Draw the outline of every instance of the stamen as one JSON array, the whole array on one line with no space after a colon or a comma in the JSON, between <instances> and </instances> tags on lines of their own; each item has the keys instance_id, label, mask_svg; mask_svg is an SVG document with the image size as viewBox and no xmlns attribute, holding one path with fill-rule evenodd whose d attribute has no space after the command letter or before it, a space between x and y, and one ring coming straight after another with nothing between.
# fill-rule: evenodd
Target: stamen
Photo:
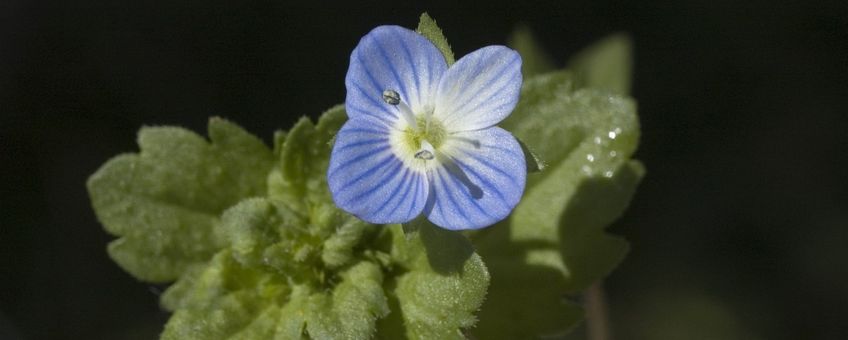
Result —
<instances>
[{"instance_id":1,"label":"stamen","mask_svg":"<svg viewBox=\"0 0 848 340\"><path fill-rule=\"evenodd\" d=\"M400 95L396 91L389 89L383 90L382 96L383 100L388 104L397 107L408 124L415 129L417 129L417 125L414 113L412 111L407 104L400 100Z\"/></svg>"},{"instance_id":2,"label":"stamen","mask_svg":"<svg viewBox=\"0 0 848 340\"><path fill-rule=\"evenodd\" d=\"M414 156L415 158L423 160L431 160L435 158L435 151L433 147L430 143L425 140L421 140L421 146L420 150L415 153Z\"/></svg>"}]
</instances>

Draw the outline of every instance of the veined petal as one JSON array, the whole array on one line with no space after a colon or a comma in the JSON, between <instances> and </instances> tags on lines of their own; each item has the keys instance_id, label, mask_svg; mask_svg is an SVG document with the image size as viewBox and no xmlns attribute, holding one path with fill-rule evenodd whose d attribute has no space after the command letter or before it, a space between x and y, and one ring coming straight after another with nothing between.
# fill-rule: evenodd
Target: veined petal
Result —
<instances>
[{"instance_id":1,"label":"veined petal","mask_svg":"<svg viewBox=\"0 0 848 340\"><path fill-rule=\"evenodd\" d=\"M424 37L408 29L397 26L379 26L362 38L350 56L350 64L345 82L347 90L346 109L350 118L368 117L386 122L393 122L402 116L398 107L385 103L382 98L383 91L392 90L400 94L400 100L404 102L415 112L422 112L425 106L433 107L433 101L439 82L447 67L444 57L432 43Z\"/></svg>"},{"instance_id":2,"label":"veined petal","mask_svg":"<svg viewBox=\"0 0 848 340\"><path fill-rule=\"evenodd\" d=\"M427 200L428 188L424 174L408 168L396 157L389 143L389 127L374 124L366 120L358 119L349 119L339 131L332 151L327 175L330 191L337 206L368 222L378 224L407 222L420 214Z\"/></svg>"},{"instance_id":3,"label":"veined petal","mask_svg":"<svg viewBox=\"0 0 848 340\"><path fill-rule=\"evenodd\" d=\"M506 218L519 201L524 191L527 170L523 153L516 139L509 133L498 127L452 134L439 150L441 157L442 166L435 169L429 173L432 197L424 212L430 221L441 227L454 230L483 228Z\"/></svg>"},{"instance_id":4,"label":"veined petal","mask_svg":"<svg viewBox=\"0 0 848 340\"><path fill-rule=\"evenodd\" d=\"M522 81L521 68L521 59L517 52L504 46L489 46L477 50L463 57L449 68L440 82L435 102L434 117L438 119L452 132L476 130L493 126L508 116L517 104Z\"/></svg>"}]
</instances>

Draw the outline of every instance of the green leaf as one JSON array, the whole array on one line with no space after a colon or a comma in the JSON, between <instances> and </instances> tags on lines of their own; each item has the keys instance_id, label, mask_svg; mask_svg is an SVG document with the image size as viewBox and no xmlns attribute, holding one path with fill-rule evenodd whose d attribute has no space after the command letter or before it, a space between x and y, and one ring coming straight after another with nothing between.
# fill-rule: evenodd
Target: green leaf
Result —
<instances>
[{"instance_id":1,"label":"green leaf","mask_svg":"<svg viewBox=\"0 0 848 340\"><path fill-rule=\"evenodd\" d=\"M319 229L311 228L303 214L292 211L283 201L252 197L225 211L221 219L221 233L231 246L217 254L210 264L191 268L162 296L162 304L167 309L175 311L163 334L163 339L241 339L272 338L289 339L303 337L327 339L353 339L370 337L375 330L375 321L388 313L387 300L382 286L383 276L380 266L354 257L353 248L371 227L348 215L335 221L340 223L335 234L318 235ZM322 262L329 256L332 265Z\"/></svg>"},{"instance_id":2,"label":"green leaf","mask_svg":"<svg viewBox=\"0 0 848 340\"><path fill-rule=\"evenodd\" d=\"M274 339L308 339L306 332L307 312L310 308L309 303L309 297L311 293L311 289L307 286L300 285L294 287L288 300L282 307L278 307L280 310L279 315L275 317L277 324Z\"/></svg>"},{"instance_id":3,"label":"green leaf","mask_svg":"<svg viewBox=\"0 0 848 340\"><path fill-rule=\"evenodd\" d=\"M448 42L441 29L437 26L436 21L425 12L421 14L419 24L415 31L422 35L432 42L439 50L443 55L449 67L455 62L455 58Z\"/></svg>"},{"instance_id":4,"label":"green leaf","mask_svg":"<svg viewBox=\"0 0 848 340\"><path fill-rule=\"evenodd\" d=\"M386 233L390 235L392 244L391 256L402 271L389 286L393 288L390 298L390 304L396 306L389 317L380 322L380 336L386 338L431 339L464 339L463 331L476 323L475 313L483 302L489 282L489 275L485 265L473 249L467 238L460 233L441 229L429 223L422 223L416 232L406 236L399 225L390 226Z\"/></svg>"},{"instance_id":5,"label":"green leaf","mask_svg":"<svg viewBox=\"0 0 848 340\"><path fill-rule=\"evenodd\" d=\"M243 201L225 212L222 217L222 231L229 241L234 259L244 266L278 272L297 282L301 282L314 277L313 267L320 266L319 258L321 237L308 228L304 217L290 209L281 202L269 200L265 198L255 198Z\"/></svg>"},{"instance_id":6,"label":"green leaf","mask_svg":"<svg viewBox=\"0 0 848 340\"><path fill-rule=\"evenodd\" d=\"M334 288L332 295L316 294L310 297L310 304L311 308L307 314L307 331L313 339L368 339L374 334L376 320L387 315L389 311L386 297L383 290L382 283L383 279L381 269L375 264L368 262L360 262L341 275L342 281Z\"/></svg>"},{"instance_id":7,"label":"green leaf","mask_svg":"<svg viewBox=\"0 0 848 340\"><path fill-rule=\"evenodd\" d=\"M608 90L620 94L629 94L631 87L632 63L632 44L630 38L625 34L615 34L595 43L574 56L569 63L569 68L574 71L578 87L589 87Z\"/></svg>"},{"instance_id":8,"label":"green leaf","mask_svg":"<svg viewBox=\"0 0 848 340\"><path fill-rule=\"evenodd\" d=\"M290 290L280 276L245 267L236 262L229 251L221 251L202 269L193 271L191 275L183 277L163 294L163 305L176 310L168 322L160 338L164 339L226 339L249 327L272 303L281 297L287 296Z\"/></svg>"},{"instance_id":9,"label":"green leaf","mask_svg":"<svg viewBox=\"0 0 848 340\"><path fill-rule=\"evenodd\" d=\"M276 153L280 156L278 165L268 178L269 196L273 198L284 200L297 211L308 212L311 218L316 221L331 219L334 210L332 201L326 181L326 172L332 147L332 141L336 132L340 128L347 118L343 105L337 105L322 114L316 126L308 118L304 117L288 132L278 132L275 136Z\"/></svg>"},{"instance_id":10,"label":"green leaf","mask_svg":"<svg viewBox=\"0 0 848 340\"><path fill-rule=\"evenodd\" d=\"M387 300L382 287L382 273L377 265L369 262L360 262L339 274L339 282L329 291L314 288L308 285L296 285L290 288L281 275L245 267L235 260L229 251L222 251L215 256L209 265L189 277L185 277L167 291L163 298L166 305L177 308L162 334L162 339L293 339L304 338L327 339L353 339L368 338L374 334L376 320L388 314Z\"/></svg>"},{"instance_id":11,"label":"green leaf","mask_svg":"<svg viewBox=\"0 0 848 340\"><path fill-rule=\"evenodd\" d=\"M145 127L139 133L138 142L141 150L140 154L124 154L111 159L89 178L87 185L92 204L99 220L108 232L121 237L109 245L108 250L111 257L123 268L139 279L154 282L165 282L174 280L190 266L207 261L224 244L215 230L219 213L244 198L266 194L266 184L264 180L273 165L273 154L261 141L235 125L220 118L212 118L209 123L210 143L191 131L174 127Z\"/></svg>"},{"instance_id":12,"label":"green leaf","mask_svg":"<svg viewBox=\"0 0 848 340\"><path fill-rule=\"evenodd\" d=\"M512 33L508 39L507 45L516 50L522 58L522 74L525 79L554 70L554 63L552 59L543 49L538 43L534 37L532 31L526 25L519 25Z\"/></svg>"},{"instance_id":13,"label":"green leaf","mask_svg":"<svg viewBox=\"0 0 848 340\"><path fill-rule=\"evenodd\" d=\"M639 162L629 160L638 143L639 129L634 102L630 98L597 89L575 89L572 74L565 70L532 78L526 81L522 90L521 101L510 117L500 125L519 138L549 166L540 172L528 174L524 197L508 220L474 235L474 243L490 270L492 279L489 296L480 313L480 323L472 332L480 338L528 338L563 335L583 317L578 305L569 302L565 297L577 293L608 274L622 259L628 248L626 240L606 234L603 230L624 211L644 171Z\"/></svg>"},{"instance_id":14,"label":"green leaf","mask_svg":"<svg viewBox=\"0 0 848 340\"><path fill-rule=\"evenodd\" d=\"M323 265L333 268L347 264L353 257L353 249L367 233L373 232L374 227L338 209L333 202L326 181L326 173L335 134L347 119L343 105L337 105L325 112L319 119L317 125L306 118L301 119L289 132L276 132L275 137L276 152L280 157L280 163L268 177L269 197L283 201L291 212L295 211L304 218L296 224L306 229L311 240L325 240L322 246L315 245L320 254Z\"/></svg>"},{"instance_id":15,"label":"green leaf","mask_svg":"<svg viewBox=\"0 0 848 340\"><path fill-rule=\"evenodd\" d=\"M300 213L293 211L283 201L255 198L243 201L224 213L222 219L222 230L230 244L234 258L243 265L277 272L296 282L318 284L326 284L324 269L334 269L355 261L354 249L365 236L375 231L375 226L365 223L350 215L338 212L333 220L331 228L317 228Z\"/></svg>"},{"instance_id":16,"label":"green leaf","mask_svg":"<svg viewBox=\"0 0 848 340\"><path fill-rule=\"evenodd\" d=\"M367 235L375 231L376 227L350 215L345 215L344 219L334 233L324 242L321 255L321 258L325 266L332 268L343 266L353 260L354 256L354 248L358 246L361 241Z\"/></svg>"},{"instance_id":17,"label":"green leaf","mask_svg":"<svg viewBox=\"0 0 848 340\"><path fill-rule=\"evenodd\" d=\"M526 218L527 226L516 226L524 231L516 236L516 241L531 240L557 241L559 228L553 225L580 182L593 177L612 177L621 164L627 161L638 145L639 129L635 103L629 98L598 90L588 89L572 90L568 72L559 72L535 78L528 81L522 91L522 98L528 98L519 104L511 116L500 125L525 142L529 148L550 165L546 171L528 176L527 188L522 202L514 211L512 217ZM538 194L540 206L525 203L534 199ZM541 228L544 224L550 228Z\"/></svg>"}]
</instances>

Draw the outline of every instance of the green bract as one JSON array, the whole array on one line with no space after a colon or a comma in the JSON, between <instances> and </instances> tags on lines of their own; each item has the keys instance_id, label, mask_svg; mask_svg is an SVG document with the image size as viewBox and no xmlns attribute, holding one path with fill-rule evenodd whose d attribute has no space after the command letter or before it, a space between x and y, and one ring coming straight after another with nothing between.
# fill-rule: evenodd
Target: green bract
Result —
<instances>
[{"instance_id":1,"label":"green bract","mask_svg":"<svg viewBox=\"0 0 848 340\"><path fill-rule=\"evenodd\" d=\"M581 309L566 299L608 274L624 257L628 243L603 231L626 207L644 171L640 163L629 159L637 147L639 130L634 101L628 97L630 60L628 39L617 35L577 55L568 70L549 72L551 62L534 43L528 31L522 29L510 39L525 61L525 82L518 108L500 125L522 140L528 156L528 181L523 200L508 219L492 227L467 235L442 229L418 219L410 226L368 224L335 208L327 187L326 173L333 136L347 118L342 106L331 108L315 124L305 117L287 132L276 133L273 149L232 123L214 117L209 123L209 140L179 127L144 127L139 134L140 153L119 155L102 166L89 180L88 187L94 209L106 230L118 238L107 247L111 258L140 281L173 283L161 297L162 306L173 313L162 334L163 339L362 339L464 339L470 334L479 339L511 339L562 335L581 319ZM417 30L437 45L449 63L455 59L434 20L424 14Z\"/></svg>"}]
</instances>

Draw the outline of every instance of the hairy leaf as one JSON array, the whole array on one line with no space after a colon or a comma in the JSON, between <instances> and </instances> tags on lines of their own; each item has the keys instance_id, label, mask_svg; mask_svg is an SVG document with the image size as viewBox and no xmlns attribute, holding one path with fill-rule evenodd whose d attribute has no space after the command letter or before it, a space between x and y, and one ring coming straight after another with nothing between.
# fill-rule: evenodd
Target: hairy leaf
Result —
<instances>
[{"instance_id":1,"label":"hairy leaf","mask_svg":"<svg viewBox=\"0 0 848 340\"><path fill-rule=\"evenodd\" d=\"M165 292L162 298L163 307L175 311L163 334L164 339L239 339L272 338L289 339L304 336L323 339L349 339L368 338L375 332L375 321L388 313L387 299L383 287L383 274L379 266L369 261L359 261L334 271L326 271L321 259L323 239L309 233L300 216L289 210L283 202L260 198L244 200L225 212L221 220L223 233L233 246L218 253L208 265L193 267ZM357 224L349 223L339 228L343 230Z\"/></svg>"},{"instance_id":2,"label":"hairy leaf","mask_svg":"<svg viewBox=\"0 0 848 340\"><path fill-rule=\"evenodd\" d=\"M220 118L212 118L209 123L210 143L191 131L173 127L145 127L139 133L140 153L120 155L109 161L90 177L87 184L92 203L98 218L109 233L121 237L109 245L109 254L119 265L139 279L154 282L172 281L190 266L206 261L224 244L215 230L219 214L228 207L247 197L264 195L266 191L265 179L273 163L272 153L262 142L235 125Z\"/></svg>"},{"instance_id":3,"label":"hairy leaf","mask_svg":"<svg viewBox=\"0 0 848 340\"><path fill-rule=\"evenodd\" d=\"M315 294L310 297L310 309L307 315L307 331L313 339L366 339L372 336L376 330L375 323L377 319L383 317L389 313L387 301L382 285L383 278L381 270L377 265L369 262L361 262L340 275L342 280L334 289L331 295Z\"/></svg>"},{"instance_id":4,"label":"hairy leaf","mask_svg":"<svg viewBox=\"0 0 848 340\"><path fill-rule=\"evenodd\" d=\"M638 143L638 124L633 100L608 91L589 88L575 89L571 73L563 71L531 78L523 87L521 101L511 116L501 124L519 138L548 165L540 172L529 174L524 197L508 220L475 235L474 243L490 269L492 280L489 297L480 314L480 324L472 332L482 338L526 338L563 335L583 317L579 307L567 299L609 273L622 259L628 248L626 240L606 234L603 230L624 211L644 171L639 162L629 160Z\"/></svg>"},{"instance_id":5,"label":"hairy leaf","mask_svg":"<svg viewBox=\"0 0 848 340\"><path fill-rule=\"evenodd\" d=\"M326 181L326 172L332 147L332 141L336 132L347 119L343 105L337 105L322 114L317 124L313 124L311 120L305 117L298 121L292 129L287 132L278 132L275 136L275 152L279 158L278 165L268 178L268 182L270 197L284 200L298 211L309 212L317 220L329 218L332 208L322 206L332 203Z\"/></svg>"},{"instance_id":6,"label":"hairy leaf","mask_svg":"<svg viewBox=\"0 0 848 340\"><path fill-rule=\"evenodd\" d=\"M234 260L229 250L217 253L206 267L196 272L190 277L184 277L168 290L163 297L163 304L176 310L168 322L162 335L162 339L227 339L245 329L275 300L288 295L289 289L282 277L242 266Z\"/></svg>"},{"instance_id":7,"label":"hairy leaf","mask_svg":"<svg viewBox=\"0 0 848 340\"><path fill-rule=\"evenodd\" d=\"M392 243L391 255L397 268L401 273L391 282L390 305L394 306L391 315L380 322L380 338L435 339L464 339L463 331L473 326L477 320L474 315L484 300L489 282L489 275L485 265L473 249L468 239L458 232L444 230L424 221L413 234L405 235L401 227L397 225L393 226L386 232Z\"/></svg>"},{"instance_id":8,"label":"hairy leaf","mask_svg":"<svg viewBox=\"0 0 848 340\"><path fill-rule=\"evenodd\" d=\"M437 26L436 21L425 12L420 16L420 20L416 32L422 35L432 42L439 50L443 55L449 67L455 62L455 57L446 38L443 34L442 30Z\"/></svg>"}]
</instances>

